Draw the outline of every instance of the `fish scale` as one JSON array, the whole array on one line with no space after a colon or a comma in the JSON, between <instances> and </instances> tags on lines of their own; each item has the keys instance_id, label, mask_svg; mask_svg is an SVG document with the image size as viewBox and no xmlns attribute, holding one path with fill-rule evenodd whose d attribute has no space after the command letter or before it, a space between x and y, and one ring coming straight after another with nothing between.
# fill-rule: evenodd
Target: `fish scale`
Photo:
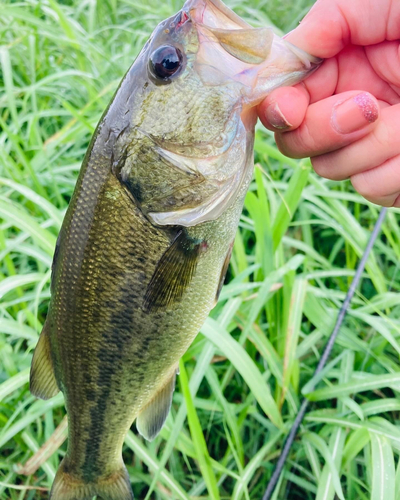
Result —
<instances>
[{"instance_id":1,"label":"fish scale","mask_svg":"<svg viewBox=\"0 0 400 500\"><path fill-rule=\"evenodd\" d=\"M63 390L68 418L68 450L56 474L50 495L51 500L73 500L90 499L95 495L108 500L132 500L133 495L128 474L122 460L122 448L125 435L134 421L140 434L151 441L160 431L170 409L179 359L185 353L216 301L224 280L245 196L252 178L255 107L260 98L277 86L296 82L318 65L314 59L263 31L263 39L272 43L257 57L259 30L253 30L218 0L189 0L178 14L160 24L125 77L100 121L87 152L58 239L52 268L51 299L47 318L32 360L30 387L33 394L46 400ZM248 62L264 61L256 65Z\"/></svg>"},{"instance_id":2,"label":"fish scale","mask_svg":"<svg viewBox=\"0 0 400 500\"><path fill-rule=\"evenodd\" d=\"M181 92L177 88L172 94L171 89L164 91L154 99L144 120L139 122L140 127L146 129L150 120L153 124L151 128L162 131L163 139L167 141L173 141L179 144L191 144L201 139L201 142L212 142L224 127L227 119L234 104L228 93L214 92L207 88L203 89L198 79L192 79L188 78ZM210 116L204 116L204 109L205 105L209 110ZM188 87L194 87L188 91Z\"/></svg>"},{"instance_id":3,"label":"fish scale","mask_svg":"<svg viewBox=\"0 0 400 500\"><path fill-rule=\"evenodd\" d=\"M149 280L161 256L169 243L169 239L162 238L155 232L153 240L150 225L139 212L131 214L130 224L123 225L125 232L121 235L120 217L135 211L130 199L117 183L115 177L110 177L109 183L115 183L114 189L122 190L111 207L107 197L107 218L100 203L96 208L92 225L97 229L88 243L91 253L82 263L80 279L83 287L88 287L91 292L75 313L75 322L79 324L79 331L84 330L96 348L82 348L67 338L64 345L62 331L58 340L62 346L66 359L74 359L79 349L81 367L89 366L91 357L98 357L101 362L96 364L98 372L89 371L98 380L89 386L90 392L97 394L88 405L86 391L88 386L86 370L76 374L75 363L62 368L66 382L66 399L74 401L74 405L66 408L71 422L75 423L72 431L79 439L70 441L70 460L79 472L82 466L88 481L91 480L90 470L107 472L106 463L112 468L116 462L110 458L116 456L121 447L120 443L139 409L154 390L157 379L170 368L176 358L176 353L166 356L172 344L183 354L201 325L210 307L194 289L188 298L192 307L187 304L178 312L169 311L146 317L140 307L145 290L142 283ZM220 276L215 271L199 274L198 289L215 290ZM94 320L92 311L97 308L104 309L110 312L98 321ZM205 264L220 271L220 265L212 257L212 247ZM97 294L97 283L99 279L107 281L106 294ZM146 228L143 240L138 239L138 217ZM120 390L117 406L112 404L117 393L112 393L114 379ZM139 262L140 255L144 258L150 247L153 260L146 258L144 265ZM151 354L157 361L157 366L149 367L149 349L151 345ZM96 273L89 273L85 270L96 261ZM95 446L96 436L101 436L102 451ZM192 231L198 237L208 237L197 228ZM101 423L106 419L108 423L109 436ZM128 264L119 270L121 260ZM221 234L226 248L225 230ZM234 222L230 241L237 226ZM124 242L123 249L119 246L121 237ZM59 317L57 322L64 323L64 317ZM85 463L90 465L89 471L84 467ZM160 339L159 331L166 332ZM68 288L68 282L59 286ZM103 401L109 401L109 405L103 406ZM85 431L90 422L90 432ZM108 243L107 247L102 243L105 239ZM215 256L221 254L218 247ZM142 347L148 341L147 350ZM97 464L98 456L101 456L101 462ZM74 383L68 384L69 376ZM128 363L131 358L135 364ZM153 371L159 376L154 378ZM138 323L142 327L137 331ZM214 280L208 277L213 274ZM207 295L213 298L212 292Z\"/></svg>"}]
</instances>

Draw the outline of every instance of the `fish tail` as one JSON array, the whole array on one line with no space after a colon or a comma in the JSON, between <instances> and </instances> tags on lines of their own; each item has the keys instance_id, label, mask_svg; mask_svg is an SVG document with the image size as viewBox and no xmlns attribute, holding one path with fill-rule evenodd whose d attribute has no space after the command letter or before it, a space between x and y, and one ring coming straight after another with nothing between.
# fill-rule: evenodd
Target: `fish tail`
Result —
<instances>
[{"instance_id":1,"label":"fish tail","mask_svg":"<svg viewBox=\"0 0 400 500\"><path fill-rule=\"evenodd\" d=\"M130 483L128 472L123 464L112 473L105 477L102 477L90 482L86 482L81 478L75 476L67 472L68 467L65 458L60 465L54 480L50 495L49 500L90 500L96 495L105 500L133 500L134 498Z\"/></svg>"}]
</instances>

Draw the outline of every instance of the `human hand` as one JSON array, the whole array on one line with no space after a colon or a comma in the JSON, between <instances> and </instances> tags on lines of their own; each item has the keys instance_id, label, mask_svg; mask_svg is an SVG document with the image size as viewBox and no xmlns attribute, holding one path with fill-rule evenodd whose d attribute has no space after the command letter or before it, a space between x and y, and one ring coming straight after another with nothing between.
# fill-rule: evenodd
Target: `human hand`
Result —
<instances>
[{"instance_id":1,"label":"human hand","mask_svg":"<svg viewBox=\"0 0 400 500\"><path fill-rule=\"evenodd\" d=\"M287 35L286 40L316 56L326 59L320 68L304 82L292 88L280 88L271 93L258 107L259 116L264 126L273 131L279 148L285 155L295 158L310 156L315 171L321 176L334 180L350 179L355 189L368 200L381 205L400 207L400 2L396 0L318 0L298 28Z\"/></svg>"}]
</instances>

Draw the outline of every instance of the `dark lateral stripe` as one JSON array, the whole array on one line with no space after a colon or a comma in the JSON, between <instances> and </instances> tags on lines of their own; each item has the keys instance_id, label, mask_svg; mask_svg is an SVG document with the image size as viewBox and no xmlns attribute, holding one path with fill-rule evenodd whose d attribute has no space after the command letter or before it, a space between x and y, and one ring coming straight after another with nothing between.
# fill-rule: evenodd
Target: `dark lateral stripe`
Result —
<instances>
[{"instance_id":1,"label":"dark lateral stripe","mask_svg":"<svg viewBox=\"0 0 400 500\"><path fill-rule=\"evenodd\" d=\"M88 427L88 432L85 442L85 452L81 472L86 481L90 481L102 474L105 465L104 461L109 458L102 449L103 445L103 436L110 432L107 428L106 415L109 414L109 409L115 399L119 399L118 390L121 382L119 378L125 350L132 343L134 309L137 298L135 290L129 279L122 279L115 292L115 301L113 311L107 325L103 325L101 342L99 343L97 355L98 375L95 381L95 390L89 394L90 404ZM117 426L118 414L113 424Z\"/></svg>"}]
</instances>

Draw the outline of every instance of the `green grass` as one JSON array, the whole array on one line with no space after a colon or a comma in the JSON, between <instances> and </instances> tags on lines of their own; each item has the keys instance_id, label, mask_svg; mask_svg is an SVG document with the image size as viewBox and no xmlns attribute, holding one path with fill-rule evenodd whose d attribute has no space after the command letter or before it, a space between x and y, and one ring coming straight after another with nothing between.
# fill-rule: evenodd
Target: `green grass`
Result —
<instances>
[{"instance_id":1,"label":"green grass","mask_svg":"<svg viewBox=\"0 0 400 500\"><path fill-rule=\"evenodd\" d=\"M260 128L257 132L255 179L247 196L228 277L219 302L184 358L172 410L162 434L149 445L131 431L126 438L124 454L137 499L260 499L297 410L304 386L311 378L379 210L352 191L349 183L326 181L313 174L308 161L288 160L277 151L271 135ZM49 401L39 401L30 395L27 382L32 352L44 321L49 301L49 273L56 237L92 132L119 82L156 23L181 7L180 1L102 0L77 1L0 0L0 401L0 499L45 499L59 462L65 452L64 429L52 436L65 413L61 394ZM390 210L332 356L311 399L313 403L293 446L275 499L322 500L393 500L400 497L400 363L400 242L399 211ZM256 26L274 22L278 30L291 30L312 2L306 0L236 1L229 4ZM37 471L27 476L18 473L18 464L23 464L50 438L50 455Z\"/></svg>"}]
</instances>

